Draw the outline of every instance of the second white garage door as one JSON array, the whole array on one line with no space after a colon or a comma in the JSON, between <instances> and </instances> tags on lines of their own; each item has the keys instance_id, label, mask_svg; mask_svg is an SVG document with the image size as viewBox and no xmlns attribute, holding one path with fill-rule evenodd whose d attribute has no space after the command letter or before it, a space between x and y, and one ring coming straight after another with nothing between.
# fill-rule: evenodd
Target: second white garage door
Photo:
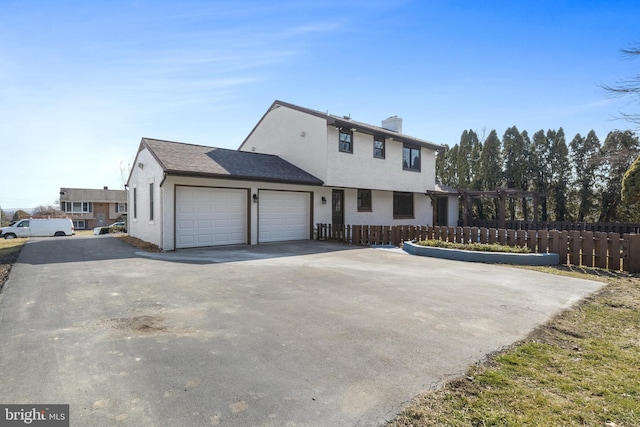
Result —
<instances>
[{"instance_id":1,"label":"second white garage door","mask_svg":"<svg viewBox=\"0 0 640 427\"><path fill-rule=\"evenodd\" d=\"M258 218L259 238L259 243L292 240L302 240L309 239L310 233L310 193L302 192L272 191L261 190L259 193L259 211Z\"/></svg>"},{"instance_id":2,"label":"second white garage door","mask_svg":"<svg viewBox=\"0 0 640 427\"><path fill-rule=\"evenodd\" d=\"M239 189L205 188L193 187L176 187L176 248L239 244L247 244L247 191Z\"/></svg>"}]
</instances>

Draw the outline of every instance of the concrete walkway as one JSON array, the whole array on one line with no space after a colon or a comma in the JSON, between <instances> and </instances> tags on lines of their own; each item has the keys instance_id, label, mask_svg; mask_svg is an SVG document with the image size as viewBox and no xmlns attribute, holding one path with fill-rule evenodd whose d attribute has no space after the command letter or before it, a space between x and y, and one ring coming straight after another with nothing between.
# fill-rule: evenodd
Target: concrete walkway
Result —
<instances>
[{"instance_id":1,"label":"concrete walkway","mask_svg":"<svg viewBox=\"0 0 640 427\"><path fill-rule=\"evenodd\" d=\"M35 239L26 244L0 296L0 402L7 403L69 403L72 426L376 426L392 418L412 397L462 372L485 355L519 339L555 313L600 287L599 283L498 266L416 257L398 251L360 248L322 242L304 242L176 252L157 255L143 254L110 236Z\"/></svg>"}]
</instances>

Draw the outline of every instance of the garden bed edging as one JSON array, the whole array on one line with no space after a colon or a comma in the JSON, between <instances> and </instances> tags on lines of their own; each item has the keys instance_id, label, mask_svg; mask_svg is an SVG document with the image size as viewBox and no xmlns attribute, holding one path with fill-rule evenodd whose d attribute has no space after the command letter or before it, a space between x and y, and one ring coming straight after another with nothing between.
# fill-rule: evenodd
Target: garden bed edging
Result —
<instances>
[{"instance_id":1,"label":"garden bed edging","mask_svg":"<svg viewBox=\"0 0 640 427\"><path fill-rule=\"evenodd\" d=\"M553 253L531 253L527 254L521 253L487 252L445 248L424 246L410 242L405 241L403 244L403 250L411 255L425 256L453 260L472 262L520 265L532 265L537 266L558 265L560 262L559 254Z\"/></svg>"}]
</instances>

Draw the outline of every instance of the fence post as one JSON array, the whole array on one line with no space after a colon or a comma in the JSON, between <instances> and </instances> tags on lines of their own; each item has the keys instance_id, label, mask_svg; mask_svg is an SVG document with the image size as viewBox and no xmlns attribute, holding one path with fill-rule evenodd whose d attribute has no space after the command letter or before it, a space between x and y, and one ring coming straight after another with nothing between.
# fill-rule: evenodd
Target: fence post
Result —
<instances>
[{"instance_id":1,"label":"fence post","mask_svg":"<svg viewBox=\"0 0 640 427\"><path fill-rule=\"evenodd\" d=\"M582 265L589 267L594 267L594 259L593 255L595 243L594 239L594 235L592 231L581 231L582 237Z\"/></svg>"},{"instance_id":2,"label":"fence post","mask_svg":"<svg viewBox=\"0 0 640 427\"><path fill-rule=\"evenodd\" d=\"M497 234L498 243L502 245L506 245L507 244L507 240L506 236L507 230L505 229L498 229Z\"/></svg>"},{"instance_id":3,"label":"fence post","mask_svg":"<svg viewBox=\"0 0 640 427\"><path fill-rule=\"evenodd\" d=\"M609 269L620 271L621 269L621 244L622 240L620 234L616 232L607 232L608 240L608 265Z\"/></svg>"},{"instance_id":4,"label":"fence post","mask_svg":"<svg viewBox=\"0 0 640 427\"><path fill-rule=\"evenodd\" d=\"M479 228L477 227L471 227L470 229L470 233L469 240L465 243L478 243L479 239Z\"/></svg>"},{"instance_id":5,"label":"fence post","mask_svg":"<svg viewBox=\"0 0 640 427\"><path fill-rule=\"evenodd\" d=\"M440 226L435 226L433 229L433 234L432 238L435 240L442 240L442 227Z\"/></svg>"},{"instance_id":6,"label":"fence post","mask_svg":"<svg viewBox=\"0 0 640 427\"><path fill-rule=\"evenodd\" d=\"M640 234L628 234L628 247L629 267L629 271L633 273L640 272Z\"/></svg>"},{"instance_id":7,"label":"fence post","mask_svg":"<svg viewBox=\"0 0 640 427\"><path fill-rule=\"evenodd\" d=\"M479 239L478 241L482 244L487 244L488 242L487 228L483 227L482 227L480 228L479 229Z\"/></svg>"},{"instance_id":8,"label":"fence post","mask_svg":"<svg viewBox=\"0 0 640 427\"><path fill-rule=\"evenodd\" d=\"M550 253L559 253L559 246L560 232L557 230L551 230L548 232L549 236L549 240L548 249Z\"/></svg>"},{"instance_id":9,"label":"fence post","mask_svg":"<svg viewBox=\"0 0 640 427\"><path fill-rule=\"evenodd\" d=\"M469 227L458 227L454 241L458 243L464 243L465 241L465 232L465 228L469 229L467 228Z\"/></svg>"},{"instance_id":10,"label":"fence post","mask_svg":"<svg viewBox=\"0 0 640 427\"><path fill-rule=\"evenodd\" d=\"M568 264L569 246L569 231L561 231L558 235L558 250L560 257L561 264Z\"/></svg>"},{"instance_id":11,"label":"fence post","mask_svg":"<svg viewBox=\"0 0 640 427\"><path fill-rule=\"evenodd\" d=\"M594 233L594 246L595 252L594 256L595 260L595 267L606 269L607 267L607 251L608 245L607 238L607 234L599 231Z\"/></svg>"},{"instance_id":12,"label":"fence post","mask_svg":"<svg viewBox=\"0 0 640 427\"><path fill-rule=\"evenodd\" d=\"M573 230L569 232L569 245L570 249L569 258L568 262L573 265L580 266L581 258L580 250L581 248L581 235L580 231Z\"/></svg>"},{"instance_id":13,"label":"fence post","mask_svg":"<svg viewBox=\"0 0 640 427\"><path fill-rule=\"evenodd\" d=\"M549 242L549 231L547 230L538 230L537 233L537 253L546 253L548 252Z\"/></svg>"},{"instance_id":14,"label":"fence post","mask_svg":"<svg viewBox=\"0 0 640 427\"><path fill-rule=\"evenodd\" d=\"M494 228L489 228L488 233L488 243L492 244L496 243L497 239L497 230Z\"/></svg>"}]
</instances>

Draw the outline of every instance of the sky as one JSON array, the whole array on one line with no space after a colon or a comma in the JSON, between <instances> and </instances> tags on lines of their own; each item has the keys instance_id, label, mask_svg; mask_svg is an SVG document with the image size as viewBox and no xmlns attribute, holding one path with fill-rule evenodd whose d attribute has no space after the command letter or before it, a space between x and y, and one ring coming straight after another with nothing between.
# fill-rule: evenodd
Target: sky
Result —
<instances>
[{"instance_id":1,"label":"sky","mask_svg":"<svg viewBox=\"0 0 640 427\"><path fill-rule=\"evenodd\" d=\"M635 129L632 124L619 118L621 113L638 114L640 106L632 99L610 97L602 88L603 84L615 85L639 74L640 60L625 59L620 50L640 45L640 2L635 0L527 1L442 0L290 1L196 0L66 1L0 0L0 208L7 209L56 204L61 187L122 189L142 137L237 149L275 99L377 125L392 114L403 118L403 133L439 144L456 145L463 131L471 128L482 138L494 128L500 137L512 125L533 135L537 130L564 128L568 143L578 132L584 136L593 128L602 142L611 130Z\"/></svg>"}]
</instances>

